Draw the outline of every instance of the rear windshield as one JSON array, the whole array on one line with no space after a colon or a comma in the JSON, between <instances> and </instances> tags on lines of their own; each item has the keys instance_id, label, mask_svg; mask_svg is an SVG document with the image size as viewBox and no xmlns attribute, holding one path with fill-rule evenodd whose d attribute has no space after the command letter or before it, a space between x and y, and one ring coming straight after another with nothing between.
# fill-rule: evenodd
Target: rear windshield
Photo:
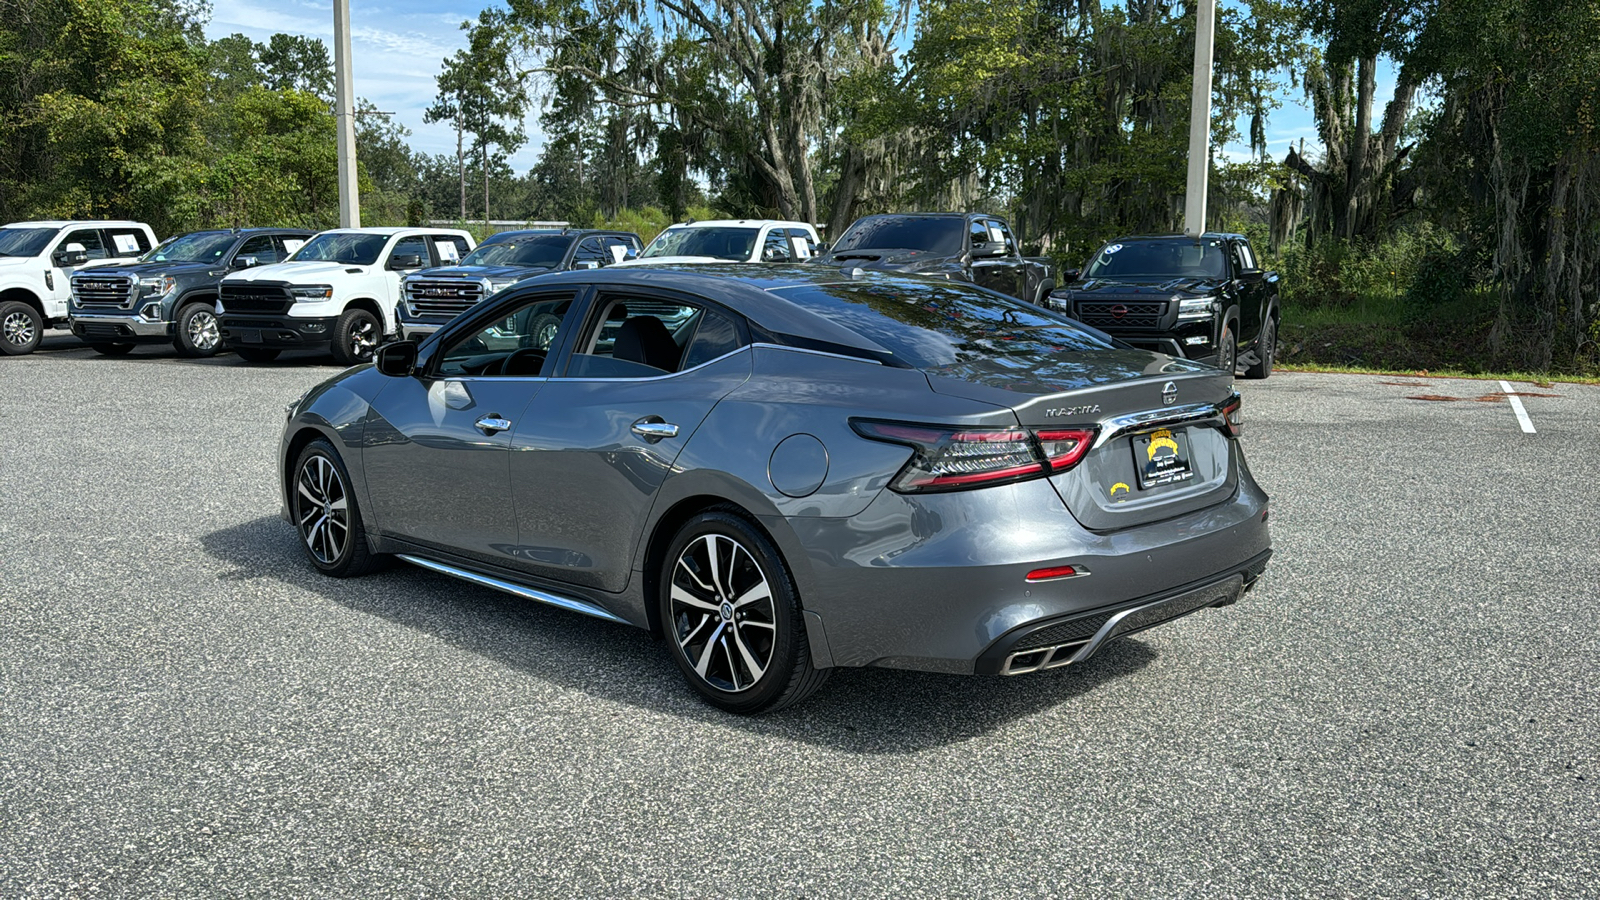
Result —
<instances>
[{"instance_id":1,"label":"rear windshield","mask_svg":"<svg viewBox=\"0 0 1600 900\"><path fill-rule=\"evenodd\" d=\"M371 265L376 263L389 237L379 234L343 233L324 233L313 238L290 258L294 261L328 261L358 265Z\"/></svg>"},{"instance_id":2,"label":"rear windshield","mask_svg":"<svg viewBox=\"0 0 1600 900\"><path fill-rule=\"evenodd\" d=\"M37 256L57 233L58 229L50 228L2 228L0 232L0 256L28 257Z\"/></svg>"},{"instance_id":3,"label":"rear windshield","mask_svg":"<svg viewBox=\"0 0 1600 900\"><path fill-rule=\"evenodd\" d=\"M1172 240L1114 242L1105 246L1096 254L1082 276L1087 279L1172 278L1190 277L1209 278L1227 278L1226 249L1223 240L1207 239L1202 241Z\"/></svg>"},{"instance_id":4,"label":"rear windshield","mask_svg":"<svg viewBox=\"0 0 1600 900\"><path fill-rule=\"evenodd\" d=\"M157 246L140 258L141 262L193 262L208 263L221 260L232 246L236 239L235 235L225 232L200 232L175 237Z\"/></svg>"},{"instance_id":5,"label":"rear windshield","mask_svg":"<svg viewBox=\"0 0 1600 900\"><path fill-rule=\"evenodd\" d=\"M835 253L848 250L887 249L909 249L950 256L961 254L963 247L964 220L958 218L911 216L875 216L858 221L840 238L833 248Z\"/></svg>"},{"instance_id":6,"label":"rear windshield","mask_svg":"<svg viewBox=\"0 0 1600 900\"><path fill-rule=\"evenodd\" d=\"M772 292L805 309L873 341L910 366L933 371L970 362L993 361L1025 368L1062 352L1108 349L1110 344L1085 331L1064 315L969 285L950 282L898 280L891 284L844 283L777 288Z\"/></svg>"},{"instance_id":7,"label":"rear windshield","mask_svg":"<svg viewBox=\"0 0 1600 900\"><path fill-rule=\"evenodd\" d=\"M560 266L574 238L558 234L546 236L517 238L494 243L484 244L461 260L460 266L498 266L554 268Z\"/></svg>"}]
</instances>

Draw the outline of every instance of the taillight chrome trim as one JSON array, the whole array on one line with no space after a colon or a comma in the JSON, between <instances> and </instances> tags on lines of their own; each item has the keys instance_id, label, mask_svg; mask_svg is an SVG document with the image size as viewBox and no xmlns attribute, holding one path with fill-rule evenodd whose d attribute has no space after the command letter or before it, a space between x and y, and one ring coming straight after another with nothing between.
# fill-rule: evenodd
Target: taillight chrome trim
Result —
<instances>
[{"instance_id":1,"label":"taillight chrome trim","mask_svg":"<svg viewBox=\"0 0 1600 900\"><path fill-rule=\"evenodd\" d=\"M1195 404L1116 416L1106 421L1091 449L1096 449L1124 435L1153 428L1192 424L1215 424L1227 429L1226 411L1230 406L1243 402L1238 392L1230 392L1229 397L1219 402Z\"/></svg>"},{"instance_id":2,"label":"taillight chrome trim","mask_svg":"<svg viewBox=\"0 0 1600 900\"><path fill-rule=\"evenodd\" d=\"M848 425L863 439L913 448L913 454L891 479L888 488L896 493L915 494L961 491L1050 477L1068 471L1080 463L1094 444L1095 428L958 425L851 417ZM989 470L941 476L932 481L908 485L904 483L910 470L917 466L922 453L940 439L948 440L959 435L985 435L973 443L983 443L1001 435L1008 440L994 442L1024 444L1031 459L1027 464ZM1081 435L1068 459L1050 455L1040 434L1058 435L1051 442L1067 440L1066 434ZM921 431L923 435L907 433Z\"/></svg>"}]
</instances>

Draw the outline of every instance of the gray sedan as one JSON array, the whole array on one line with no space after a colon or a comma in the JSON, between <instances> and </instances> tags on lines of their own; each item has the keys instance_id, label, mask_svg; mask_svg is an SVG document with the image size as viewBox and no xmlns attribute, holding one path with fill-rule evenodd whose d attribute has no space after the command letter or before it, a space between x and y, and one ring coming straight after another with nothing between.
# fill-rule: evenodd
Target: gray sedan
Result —
<instances>
[{"instance_id":1,"label":"gray sedan","mask_svg":"<svg viewBox=\"0 0 1600 900\"><path fill-rule=\"evenodd\" d=\"M1085 662L1108 641L1197 610L1234 603L1261 576L1270 555L1267 498L1251 477L1240 443L1240 401L1228 372L1119 344L1058 314L967 284L853 269L697 267L567 272L534 279L464 315L425 341L387 344L373 364L336 375L290 405L279 456L285 518L297 527L311 564L332 577L355 576L390 558L661 635L690 685L711 704L741 714L776 709L809 695L835 666L884 666L941 672L1013 675Z\"/></svg>"}]
</instances>

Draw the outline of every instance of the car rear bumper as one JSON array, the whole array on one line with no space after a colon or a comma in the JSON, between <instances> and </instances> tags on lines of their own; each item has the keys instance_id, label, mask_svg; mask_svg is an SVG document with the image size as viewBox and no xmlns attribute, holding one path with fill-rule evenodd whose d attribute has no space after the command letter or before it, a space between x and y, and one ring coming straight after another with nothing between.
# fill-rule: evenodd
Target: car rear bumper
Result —
<instances>
[{"instance_id":1,"label":"car rear bumper","mask_svg":"<svg viewBox=\"0 0 1600 900\"><path fill-rule=\"evenodd\" d=\"M228 348L305 349L322 349L331 345L332 334L337 317L298 318L287 316L250 316L224 313L220 318L221 337Z\"/></svg>"},{"instance_id":2,"label":"car rear bumper","mask_svg":"<svg viewBox=\"0 0 1600 900\"><path fill-rule=\"evenodd\" d=\"M170 342L174 335L172 322L158 320L154 321L135 315L74 314L69 317L71 331L77 336L89 342L147 343Z\"/></svg>"},{"instance_id":3,"label":"car rear bumper","mask_svg":"<svg viewBox=\"0 0 1600 900\"><path fill-rule=\"evenodd\" d=\"M1104 636L1098 633L1116 614L1160 604L1193 589L1239 577L1241 590L1260 575L1271 549L1266 497L1241 464L1238 489L1219 503L1173 518L1102 534L1086 530L1071 514L1046 481L1033 481L975 491L913 497L883 491L864 512L850 520L787 518L801 545L785 555L804 558L796 573L806 611L818 615L825 629L831 662L840 666L876 666L956 673L1000 673L1087 660L1108 639L1164 621L1155 610L1119 620ZM1031 583L1027 576L1039 569L1069 565L1089 574ZM1053 649L1078 644L1073 657L1050 653L1044 660L1015 659L1014 653L1045 647ZM1169 618L1237 598L1220 594L1187 609L1165 608ZM1070 622L1079 628L1054 641L1033 636Z\"/></svg>"}]
</instances>

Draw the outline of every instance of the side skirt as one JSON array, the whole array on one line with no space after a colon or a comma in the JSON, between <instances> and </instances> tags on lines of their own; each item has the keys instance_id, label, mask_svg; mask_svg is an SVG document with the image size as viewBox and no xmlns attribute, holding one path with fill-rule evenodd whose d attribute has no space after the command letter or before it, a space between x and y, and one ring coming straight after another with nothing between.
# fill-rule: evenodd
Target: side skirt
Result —
<instances>
[{"instance_id":1,"label":"side skirt","mask_svg":"<svg viewBox=\"0 0 1600 900\"><path fill-rule=\"evenodd\" d=\"M628 625L633 624L596 605L583 600L528 586L411 554L398 554L397 558L426 569L524 598L612 622Z\"/></svg>"}]
</instances>

